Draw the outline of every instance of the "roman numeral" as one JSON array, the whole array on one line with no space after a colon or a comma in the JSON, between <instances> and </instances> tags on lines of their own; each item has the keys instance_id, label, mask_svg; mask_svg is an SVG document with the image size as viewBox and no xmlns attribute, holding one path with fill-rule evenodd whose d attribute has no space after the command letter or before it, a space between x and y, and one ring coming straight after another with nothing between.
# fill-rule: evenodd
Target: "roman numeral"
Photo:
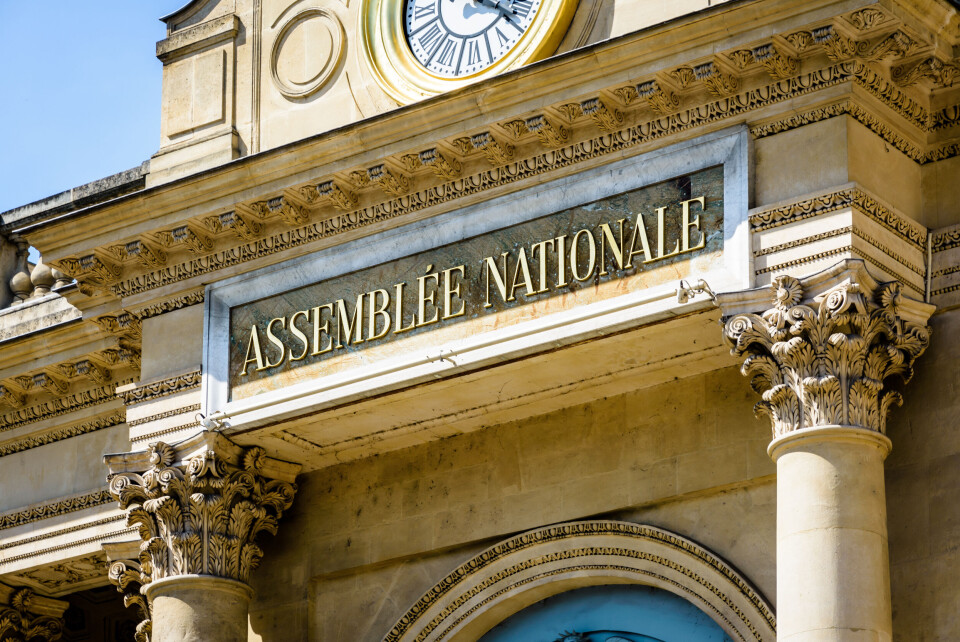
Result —
<instances>
[{"instance_id":1,"label":"roman numeral","mask_svg":"<svg viewBox=\"0 0 960 642\"><path fill-rule=\"evenodd\" d=\"M456 40L452 37L448 35L441 46L439 48L439 53L436 58L436 62L440 65L447 66L452 66L454 55L456 52Z\"/></svg>"},{"instance_id":2,"label":"roman numeral","mask_svg":"<svg viewBox=\"0 0 960 642\"><path fill-rule=\"evenodd\" d=\"M480 62L481 56L479 43L476 39L466 44L467 63L472 66Z\"/></svg>"},{"instance_id":3,"label":"roman numeral","mask_svg":"<svg viewBox=\"0 0 960 642\"><path fill-rule=\"evenodd\" d=\"M499 46L510 45L510 39L504 34L500 30L499 24L493 28L495 32L499 41Z\"/></svg>"},{"instance_id":4,"label":"roman numeral","mask_svg":"<svg viewBox=\"0 0 960 642\"><path fill-rule=\"evenodd\" d=\"M446 34L446 32L440 29L437 21L434 21L430 27L430 28L420 34L418 38L418 41L421 47L426 51L431 51L435 45L438 45Z\"/></svg>"},{"instance_id":5,"label":"roman numeral","mask_svg":"<svg viewBox=\"0 0 960 642\"><path fill-rule=\"evenodd\" d=\"M432 2L427 5L414 5L414 17L415 21L419 21L422 19L426 19L436 15L436 5Z\"/></svg>"},{"instance_id":6,"label":"roman numeral","mask_svg":"<svg viewBox=\"0 0 960 642\"><path fill-rule=\"evenodd\" d=\"M533 6L533 0L513 0L512 5L516 15L520 16L522 18L526 18L529 14Z\"/></svg>"}]
</instances>

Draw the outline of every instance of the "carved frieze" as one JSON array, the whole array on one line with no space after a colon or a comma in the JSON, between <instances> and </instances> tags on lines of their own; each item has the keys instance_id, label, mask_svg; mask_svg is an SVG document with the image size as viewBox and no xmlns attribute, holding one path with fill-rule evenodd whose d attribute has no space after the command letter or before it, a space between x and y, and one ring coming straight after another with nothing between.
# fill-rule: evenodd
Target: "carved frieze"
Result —
<instances>
[{"instance_id":1,"label":"carved frieze","mask_svg":"<svg viewBox=\"0 0 960 642\"><path fill-rule=\"evenodd\" d=\"M861 261L848 260L827 272L800 280L786 275L775 277L769 294L772 306L760 312L741 311L759 302L755 292L720 294L717 301L724 313L724 337L735 355L744 359L742 371L762 398L755 409L771 418L774 438L799 429L828 425L854 426L883 433L888 410L902 401L899 393L889 387L894 380L910 381L913 363L929 344L928 319L934 307L903 296L899 282L877 283L869 274Z\"/></svg>"},{"instance_id":2,"label":"carved frieze","mask_svg":"<svg viewBox=\"0 0 960 642\"><path fill-rule=\"evenodd\" d=\"M201 371L197 370L124 390L117 392L127 405L135 404L170 395L176 394L183 391L199 387L202 381Z\"/></svg>"},{"instance_id":3,"label":"carved frieze","mask_svg":"<svg viewBox=\"0 0 960 642\"><path fill-rule=\"evenodd\" d=\"M159 441L143 453L109 455L105 459L110 469L110 491L128 514L128 524L138 526L141 539L140 552L141 575L152 581L165 577L193 574L203 574L246 582L264 554L254 540L264 531L275 535L282 512L291 506L296 489L292 481L300 467L268 458L262 448L240 448L218 433L202 433L174 447Z\"/></svg>"}]
</instances>

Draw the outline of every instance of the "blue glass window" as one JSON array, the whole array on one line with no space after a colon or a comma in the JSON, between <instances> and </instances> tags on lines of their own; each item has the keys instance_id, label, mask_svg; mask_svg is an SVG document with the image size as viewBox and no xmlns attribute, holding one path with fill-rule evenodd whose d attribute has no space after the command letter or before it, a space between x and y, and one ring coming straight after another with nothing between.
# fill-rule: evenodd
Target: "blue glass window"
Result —
<instances>
[{"instance_id":1,"label":"blue glass window","mask_svg":"<svg viewBox=\"0 0 960 642\"><path fill-rule=\"evenodd\" d=\"M708 616L693 604L667 591L642 585L604 585L576 589L547 598L513 615L486 633L479 642L732 642L730 637Z\"/></svg>"}]
</instances>

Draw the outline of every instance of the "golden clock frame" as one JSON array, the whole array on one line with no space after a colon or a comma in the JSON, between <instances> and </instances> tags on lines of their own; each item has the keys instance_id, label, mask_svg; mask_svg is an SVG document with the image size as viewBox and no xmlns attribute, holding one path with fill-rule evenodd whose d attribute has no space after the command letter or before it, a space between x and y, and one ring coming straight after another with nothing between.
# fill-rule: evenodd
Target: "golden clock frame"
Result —
<instances>
[{"instance_id":1,"label":"golden clock frame","mask_svg":"<svg viewBox=\"0 0 960 642\"><path fill-rule=\"evenodd\" d=\"M550 55L556 50L565 35L576 12L579 0L542 0L541 5L528 29L506 55L486 69L473 74L457 78L447 78L435 75L424 68L415 57L407 44L403 19L405 0L362 0L359 10L360 37L359 46L362 54L380 87L399 104L406 104L461 87L481 79L496 75Z\"/></svg>"}]
</instances>

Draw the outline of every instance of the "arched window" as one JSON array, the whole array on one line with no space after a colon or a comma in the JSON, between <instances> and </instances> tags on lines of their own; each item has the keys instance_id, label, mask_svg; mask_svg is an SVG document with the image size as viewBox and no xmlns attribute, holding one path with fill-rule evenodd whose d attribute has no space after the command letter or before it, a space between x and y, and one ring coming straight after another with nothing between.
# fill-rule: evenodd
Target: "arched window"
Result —
<instances>
[{"instance_id":1,"label":"arched window","mask_svg":"<svg viewBox=\"0 0 960 642\"><path fill-rule=\"evenodd\" d=\"M514 614L485 634L479 642L730 642L731 638L706 614L688 601L667 591L648 586L623 584L584 587L549 597Z\"/></svg>"}]
</instances>

